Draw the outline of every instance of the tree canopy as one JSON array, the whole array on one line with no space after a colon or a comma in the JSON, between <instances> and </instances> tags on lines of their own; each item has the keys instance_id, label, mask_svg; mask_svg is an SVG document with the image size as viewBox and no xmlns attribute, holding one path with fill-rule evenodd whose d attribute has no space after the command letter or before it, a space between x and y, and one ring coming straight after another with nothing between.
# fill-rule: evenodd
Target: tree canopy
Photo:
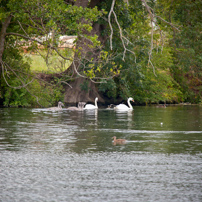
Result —
<instances>
[{"instance_id":1,"label":"tree canopy","mask_svg":"<svg viewBox=\"0 0 202 202\"><path fill-rule=\"evenodd\" d=\"M72 85L76 78L83 78L79 92L89 92L93 89L97 91L100 96L109 99L124 99L128 97L133 97L137 104L166 102L173 103L185 102L202 103L202 63L201 52L202 40L201 29L202 25L201 12L202 4L200 0L173 1L157 0L139 0L135 1L125 0L80 0L34 0L30 1L16 0L0 0L0 14L1 26L0 39L0 98L3 105L25 106L50 105L64 98L65 91L71 95L76 91ZM30 56L32 52L39 54L48 66L52 64L51 57L59 59L61 65L68 61L68 67L59 72L34 72L30 67L31 61ZM61 36L76 36L73 46L61 49ZM95 85L95 89L91 84ZM66 91L69 87L70 91Z\"/></svg>"}]
</instances>

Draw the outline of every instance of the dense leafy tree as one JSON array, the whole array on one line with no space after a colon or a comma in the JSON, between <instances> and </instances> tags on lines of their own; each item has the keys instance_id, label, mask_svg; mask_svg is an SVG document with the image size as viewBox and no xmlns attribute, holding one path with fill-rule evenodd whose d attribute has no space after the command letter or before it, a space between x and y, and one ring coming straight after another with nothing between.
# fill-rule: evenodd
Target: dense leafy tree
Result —
<instances>
[{"instance_id":1,"label":"dense leafy tree","mask_svg":"<svg viewBox=\"0 0 202 202\"><path fill-rule=\"evenodd\" d=\"M43 94L37 92L43 92L45 88L49 88L52 94L44 96L52 103L62 98L60 91L61 83L68 83L78 77L83 78L80 88L90 96L90 90L95 89L91 82L102 82L98 84L100 92L110 98L125 97L133 96L138 103L161 102L179 102L185 100L193 102L200 102L201 96L201 36L200 32L201 22L200 16L201 10L201 2L188 0L167 1L163 0L153 1L139 0L135 1L111 0L75 0L34 0L30 1L16 0L0 0L0 17L1 22L0 43L0 62L1 84L0 95L4 100L4 104L25 105L32 103L29 95L35 96L35 101L42 101ZM28 63L23 60L22 49L29 42L29 48L40 53L48 64L50 54L58 54L62 59L72 62L71 66L62 74L47 75L39 76L30 71ZM77 35L75 48L64 52L58 49L60 35ZM42 82L42 77L46 77L46 81L51 81L51 85ZM73 96L75 88L65 91ZM40 51L41 46L45 52Z\"/></svg>"},{"instance_id":2,"label":"dense leafy tree","mask_svg":"<svg viewBox=\"0 0 202 202\"><path fill-rule=\"evenodd\" d=\"M180 26L178 32L174 29L170 30L166 27L162 25L162 29L167 30L170 34L170 38L169 44L172 49L171 53L172 55L173 64L170 68L174 79L179 84L184 96L185 101L194 102L196 103L201 102L202 96L202 57L201 59L202 51L202 38L201 31L202 23L201 14L202 2L199 0L187 0L183 1L179 0L175 1L166 1L160 0L157 4L159 8L160 15L165 17L164 18L168 21Z\"/></svg>"},{"instance_id":3,"label":"dense leafy tree","mask_svg":"<svg viewBox=\"0 0 202 202\"><path fill-rule=\"evenodd\" d=\"M121 65L120 75L104 84L100 84L100 90L106 90L106 95L114 97L119 96L126 99L127 97L132 96L139 103L156 103L161 101L164 102L179 102L184 99L179 86L171 76L170 69L172 67L173 63L171 52L171 48L169 47L168 38L169 33L166 31L162 37L160 26L161 25L155 24L153 30L151 28L151 20L145 7L141 1L130 2L129 6L125 5L122 5L121 9L116 11L120 24L122 24L125 39L127 38L126 48L130 50L125 57L124 62L122 59L123 47L121 39L120 41L118 27L113 39L113 45L119 54L114 60L115 63ZM126 13L123 18L119 12ZM151 6L156 5L151 2ZM170 26L167 22L166 26ZM114 30L116 30L115 26Z\"/></svg>"},{"instance_id":4,"label":"dense leafy tree","mask_svg":"<svg viewBox=\"0 0 202 202\"><path fill-rule=\"evenodd\" d=\"M48 58L49 54L54 52L64 59L72 61L73 59L71 54L67 56L64 51L60 51L58 48L58 38L62 35L76 35L80 38L90 41L91 49L95 46L99 48L100 44L96 36L92 36L84 35L84 32L90 32L92 28L92 22L96 20L102 13L95 8L87 8L79 7L71 4L67 4L62 0L50 1L43 1L35 0L31 1L5 0L1 0L0 15L1 22L0 45L0 56L1 90L1 96L4 100L6 106L10 103L15 103L15 105L28 105L24 101L20 102L15 102L15 99L22 97L21 95L29 94L34 95L29 89L30 83L34 75L29 70L28 63L25 64L22 57L22 49L29 44L29 49L31 49L39 52L41 47L46 50L46 55L43 55L44 59L48 62ZM84 52L81 46L75 51L79 56L79 52ZM8 87L13 88L10 92L16 92L14 93L8 93ZM27 93L25 93L23 88L26 88ZM35 97L37 102L38 98L39 97Z\"/></svg>"}]
</instances>

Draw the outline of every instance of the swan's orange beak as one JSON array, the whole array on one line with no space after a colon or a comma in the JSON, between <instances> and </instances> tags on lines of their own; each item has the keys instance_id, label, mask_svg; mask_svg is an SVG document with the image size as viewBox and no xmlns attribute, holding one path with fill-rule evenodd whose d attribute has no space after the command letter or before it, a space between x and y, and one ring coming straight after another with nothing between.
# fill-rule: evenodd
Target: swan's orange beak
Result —
<instances>
[{"instance_id":1,"label":"swan's orange beak","mask_svg":"<svg viewBox=\"0 0 202 202\"><path fill-rule=\"evenodd\" d=\"M135 101L133 100L132 100L133 102Z\"/></svg>"}]
</instances>

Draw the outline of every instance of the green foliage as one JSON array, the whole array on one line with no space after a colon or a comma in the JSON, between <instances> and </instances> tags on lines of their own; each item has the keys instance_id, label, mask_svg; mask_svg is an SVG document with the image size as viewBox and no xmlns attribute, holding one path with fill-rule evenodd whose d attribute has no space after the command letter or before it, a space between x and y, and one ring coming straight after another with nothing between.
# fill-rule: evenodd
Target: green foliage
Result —
<instances>
[{"instance_id":1,"label":"green foliage","mask_svg":"<svg viewBox=\"0 0 202 202\"><path fill-rule=\"evenodd\" d=\"M12 106L16 107L20 106L27 107L39 106L39 104L43 106L49 106L55 104L60 100L64 100L63 93L63 88L59 80L56 77L56 80L53 80L51 85L43 83L33 79L34 74L30 70L29 60L25 61L20 51L12 46L7 45L3 55L3 61L7 61L3 67L4 71L2 72L1 79L1 99L3 99L3 106ZM9 38L5 43L13 44L14 40L13 38Z\"/></svg>"},{"instance_id":2,"label":"green foliage","mask_svg":"<svg viewBox=\"0 0 202 202\"><path fill-rule=\"evenodd\" d=\"M59 73L64 71L71 65L71 61L67 60L64 59L59 56L53 51L49 51L47 54L47 51L43 50L39 52L41 53L39 55L38 53L39 51L35 53L31 53L23 54L22 53L24 61L26 61L30 64L30 68L32 72L37 72L37 73L41 72L46 73ZM72 57L73 59L73 51L72 51L65 50L61 51L63 55L65 55L70 58Z\"/></svg>"},{"instance_id":3,"label":"green foliage","mask_svg":"<svg viewBox=\"0 0 202 202\"><path fill-rule=\"evenodd\" d=\"M141 1L130 2L129 7L122 5L122 8L118 11L120 4L115 8L118 19L122 27L127 24L123 33L133 44L127 43L127 49L131 50L136 54L127 53L125 60L127 62L123 62L120 55L114 59L114 64L122 66L119 76L114 79L116 88L107 83L99 85L101 90L107 92L113 92L113 89L116 89L117 95L125 99L130 96L133 96L137 102L142 103L154 102L156 103L160 101L167 102L181 102L187 100L196 103L200 102L201 96L202 75L201 72L202 63L201 56L201 42L202 40L200 32L201 23L200 12L201 2L197 1L193 4L188 1L185 3L179 0L172 3L162 0L148 2L158 15L165 18L169 23L172 18L172 23L176 26L184 24L182 30L178 32L166 23L157 18L159 27L154 27L152 50L152 54L150 58L152 65L149 61L149 54L151 47L151 29L147 11L144 8ZM117 24L113 22L113 48L119 54L123 53L123 47L119 35L119 31L115 25ZM109 9L110 5L105 2L105 10ZM118 15L125 10L127 10L127 15ZM109 51L109 47L105 45L105 50ZM175 38L171 38L174 30ZM188 16L186 10L191 10ZM105 31L105 34L109 34L110 32ZM164 32L160 36L160 31Z\"/></svg>"},{"instance_id":4,"label":"green foliage","mask_svg":"<svg viewBox=\"0 0 202 202\"><path fill-rule=\"evenodd\" d=\"M80 65L78 70L91 79L107 78L104 82L99 85L99 90L109 97L115 98L119 96L125 99L131 95L138 103L160 102L175 102L188 101L196 103L201 102L202 82L202 42L201 28L202 24L201 11L202 3L200 0L192 1L186 1L178 0L170 2L165 0L147 1L157 15L163 17L168 23L158 18L155 19L159 26L154 26L153 41L151 39L151 27L148 13L141 0L134 1L130 1L128 6L125 1L117 0L114 9L118 22L122 29L123 40L125 45L125 50L120 39L120 30L115 17L111 14L111 20L113 31L112 51L108 40L103 44L99 41L99 37L108 38L111 33L107 20L109 12L111 8L111 1L97 1L97 7L80 7L67 3L63 0L33 0L29 1L19 0L1 0L0 15L1 22L9 15L12 14L12 22L9 26L7 32L17 33L19 36L11 35L6 36L6 47L3 55L3 59L8 65L4 73L7 82L1 82L1 91L0 95L4 100L5 105L23 106L36 105L36 100L31 94L36 95L43 106L51 105L59 100L63 100L62 91L62 87L59 80L52 81L51 85L46 84L35 80L27 86L30 93L24 88L15 89L15 87L22 86L22 81L25 83L30 82L32 74L28 62L23 61L22 55L18 51L22 45L27 43L26 36L33 37L47 37L50 32L54 33L54 37L43 41L44 52L43 59L56 68L57 64L55 54L50 51L50 46L57 47L59 42L58 40L60 35L74 35L78 36L76 40L77 46L74 53L66 54L60 52L66 59L72 62L72 55L76 56ZM99 36L91 33L94 23L98 23L104 26ZM36 50L38 46L36 42L31 42L30 49ZM82 90L88 91L88 82L81 84ZM125 60L123 62L123 54L126 49L131 51L126 51ZM179 31L169 24L173 23L176 27L180 27ZM63 61L59 60L64 67ZM18 37L23 34L25 37ZM48 58L51 54L52 59ZM12 67L14 71L8 68ZM5 79L1 77L1 81ZM13 87L8 87L8 84ZM152 51L151 55L148 54Z\"/></svg>"},{"instance_id":5,"label":"green foliage","mask_svg":"<svg viewBox=\"0 0 202 202\"><path fill-rule=\"evenodd\" d=\"M55 81L50 85L46 84L41 81L39 82L36 80L32 82L26 87L28 91L24 88L21 88L27 83L31 81L33 74L30 70L29 67L30 60L23 60L22 56L19 52L21 46L29 44L29 51L38 49L38 44L34 41L27 40L27 37L42 41L43 45L44 52L40 52L45 61L51 66L58 69L58 62L56 62L57 57L54 53L50 51L50 45L57 48L59 36L64 35L75 35L85 37L92 42L91 46L100 46L100 43L97 39L97 35L91 36L83 35L84 31L89 33L92 29L92 23L100 17L104 11L98 11L97 7L93 8L86 8L74 6L74 5L65 3L64 0L34 0L30 1L18 0L1 0L0 15L0 19L3 21L7 16L12 15L12 22L7 29L7 33L15 33L13 34L8 34L6 38L6 43L2 58L12 69L6 69L5 78L1 78L1 97L4 101L4 105L23 106L34 106L38 105L37 102L44 106L51 105L59 100L63 100L62 91L62 86L59 81ZM64 69L64 59L71 62L73 53L64 53L64 51L58 51L63 57L59 62ZM50 32L54 33L54 38L49 38L47 37ZM43 38L42 37L47 39L44 41L40 40ZM19 90L15 88L19 86Z\"/></svg>"},{"instance_id":6,"label":"green foliage","mask_svg":"<svg viewBox=\"0 0 202 202\"><path fill-rule=\"evenodd\" d=\"M103 92L105 93L107 97L112 98L110 97L115 98L116 98L117 94L117 87L115 81L112 79L108 79L110 80L107 80L99 85L99 91Z\"/></svg>"},{"instance_id":7,"label":"green foliage","mask_svg":"<svg viewBox=\"0 0 202 202\"><path fill-rule=\"evenodd\" d=\"M58 101L63 101L64 99L64 91L63 87L60 83L60 82L61 81L56 79L54 82L53 80L51 85L49 84L42 83L36 80L33 82L30 88L30 91L37 97L32 97L31 106L39 107L39 105L38 103L44 107L53 106L57 106ZM38 101L37 103L37 99L38 97Z\"/></svg>"},{"instance_id":8,"label":"green foliage","mask_svg":"<svg viewBox=\"0 0 202 202\"><path fill-rule=\"evenodd\" d=\"M93 56L90 61L88 60L84 62L85 64L85 68L84 72L86 76L92 79L92 78L99 77L105 79L107 79L115 75L119 74L122 67L121 64L116 64L114 60L110 60L108 59L112 57L108 51L101 50L103 51L100 51L99 56L97 56L97 60L95 63Z\"/></svg>"},{"instance_id":9,"label":"green foliage","mask_svg":"<svg viewBox=\"0 0 202 202\"><path fill-rule=\"evenodd\" d=\"M59 100L63 100L64 99L63 88L61 85L51 84L53 85L46 85L41 83L36 80L34 81L28 85L26 89L24 88L17 89L7 86L7 84L3 83L2 83L1 87L2 93L2 97L4 101L3 104L5 106L12 106L16 107L20 106L27 107L37 107L41 106L45 107L55 105ZM8 79L7 81L10 85L15 86L21 85L20 84L19 80L15 77L12 79ZM29 91L26 90L28 89Z\"/></svg>"},{"instance_id":10,"label":"green foliage","mask_svg":"<svg viewBox=\"0 0 202 202\"><path fill-rule=\"evenodd\" d=\"M24 62L23 61L21 56L17 50L12 48L13 47L9 47L3 52L5 53L3 57L4 60L9 61L3 66L4 70L1 76L1 98L3 98L4 102L4 106L9 106L7 105L16 106L30 106L31 95L30 97L30 95L25 88L23 88L24 84L28 83L32 80L31 79L29 75L30 74L29 67L28 63Z\"/></svg>"},{"instance_id":11,"label":"green foliage","mask_svg":"<svg viewBox=\"0 0 202 202\"><path fill-rule=\"evenodd\" d=\"M180 87L184 97L184 100L193 103L199 103L202 96L201 86L202 84L202 62L201 58L202 52L202 35L200 34L202 25L201 12L202 3L200 0L192 1L180 1L182 0L175 1L171 4L167 1L162 0L157 2L160 8L167 8L165 9L159 9L161 16L165 17L166 20L174 23L175 25L180 27L180 30L170 29L162 26L162 28L166 30L171 34L169 44L172 49L172 55L173 65L169 67L173 77Z\"/></svg>"},{"instance_id":12,"label":"green foliage","mask_svg":"<svg viewBox=\"0 0 202 202\"><path fill-rule=\"evenodd\" d=\"M16 107L20 106L27 107L37 107L41 106L46 107L56 105L59 100L64 100L63 87L61 86L53 84L51 85L46 85L41 83L36 80L35 80L28 86L29 92L24 88L17 89L11 88L7 86L2 86L5 92L3 96L4 100L4 106L11 106ZM10 83L15 86L20 82L17 79L11 82L9 79Z\"/></svg>"},{"instance_id":13,"label":"green foliage","mask_svg":"<svg viewBox=\"0 0 202 202\"><path fill-rule=\"evenodd\" d=\"M4 100L3 105L6 106L12 106L16 107L20 106L29 107L32 105L30 103L31 99L26 89L24 88L19 89L15 89L8 87L5 88ZM13 85L17 84L14 82L12 82Z\"/></svg>"}]
</instances>

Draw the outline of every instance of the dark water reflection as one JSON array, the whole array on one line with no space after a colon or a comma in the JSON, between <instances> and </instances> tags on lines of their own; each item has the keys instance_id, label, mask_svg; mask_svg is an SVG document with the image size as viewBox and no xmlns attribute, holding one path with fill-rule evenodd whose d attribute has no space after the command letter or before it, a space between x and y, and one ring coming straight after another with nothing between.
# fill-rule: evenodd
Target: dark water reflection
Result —
<instances>
[{"instance_id":1,"label":"dark water reflection","mask_svg":"<svg viewBox=\"0 0 202 202\"><path fill-rule=\"evenodd\" d=\"M1 189L0 196L0 201L125 201L202 201L202 176L201 172L202 166L202 106L171 106L166 108L146 107L135 107L133 112L119 112L103 109L80 112L70 112L65 110L61 112L51 112L41 109L0 109L0 185ZM112 136L126 139L127 143L123 145L112 145Z\"/></svg>"}]
</instances>

